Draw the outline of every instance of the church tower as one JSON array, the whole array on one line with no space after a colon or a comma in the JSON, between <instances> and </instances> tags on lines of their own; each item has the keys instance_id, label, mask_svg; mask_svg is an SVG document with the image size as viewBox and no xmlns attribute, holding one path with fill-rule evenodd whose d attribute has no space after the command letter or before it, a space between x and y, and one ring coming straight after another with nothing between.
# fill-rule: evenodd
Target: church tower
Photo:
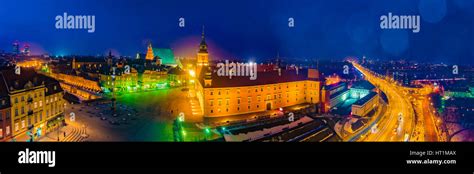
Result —
<instances>
[{"instance_id":1,"label":"church tower","mask_svg":"<svg viewBox=\"0 0 474 174\"><path fill-rule=\"evenodd\" d=\"M107 57L106 61L108 66L112 66L113 62L113 56L111 50L109 50L109 55Z\"/></svg>"},{"instance_id":2,"label":"church tower","mask_svg":"<svg viewBox=\"0 0 474 174\"><path fill-rule=\"evenodd\" d=\"M209 65L208 48L206 43L205 40L204 26L203 25L202 31L201 42L199 46L199 50L197 54L197 74L199 75L203 69L204 67Z\"/></svg>"},{"instance_id":3,"label":"church tower","mask_svg":"<svg viewBox=\"0 0 474 174\"><path fill-rule=\"evenodd\" d=\"M152 60L154 59L154 55L152 47L151 42L149 42L146 55L146 60Z\"/></svg>"}]
</instances>

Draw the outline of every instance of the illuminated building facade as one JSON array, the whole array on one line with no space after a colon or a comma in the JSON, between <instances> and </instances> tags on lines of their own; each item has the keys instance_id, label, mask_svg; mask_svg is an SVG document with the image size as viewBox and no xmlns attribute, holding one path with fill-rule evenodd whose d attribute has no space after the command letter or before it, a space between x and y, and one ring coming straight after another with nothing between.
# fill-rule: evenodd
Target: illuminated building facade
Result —
<instances>
[{"instance_id":1,"label":"illuminated building facade","mask_svg":"<svg viewBox=\"0 0 474 174\"><path fill-rule=\"evenodd\" d=\"M204 26L203 29L201 37L201 42L199 46L199 50L197 54L196 61L196 72L197 74L201 74L202 71L206 69L206 68L209 64L209 58L208 47L205 41Z\"/></svg>"},{"instance_id":2,"label":"illuminated building facade","mask_svg":"<svg viewBox=\"0 0 474 174\"><path fill-rule=\"evenodd\" d=\"M363 114L368 114L363 111L371 108L367 108L364 101L368 99L365 97L373 93L377 94L375 86L367 81L363 80L355 82L348 87L347 83L341 82L323 86L322 92L323 110L324 113L331 112L332 109L337 109L336 114L348 114L352 111L354 115L354 109L356 109L358 113ZM373 101L378 105L378 98L377 101ZM363 116L365 115L358 115ZM369 101L372 102L372 100Z\"/></svg>"},{"instance_id":3,"label":"illuminated building facade","mask_svg":"<svg viewBox=\"0 0 474 174\"><path fill-rule=\"evenodd\" d=\"M219 117L259 112L277 109L306 103L311 104L316 104L320 102L319 95L321 82L319 80L319 73L316 69L279 70L275 71L259 72L257 80L250 80L249 77L233 77L231 79L209 72L210 66L197 87L199 92L198 96L202 96L204 117Z\"/></svg>"},{"instance_id":4,"label":"illuminated building facade","mask_svg":"<svg viewBox=\"0 0 474 174\"><path fill-rule=\"evenodd\" d=\"M329 85L326 85L322 87L321 95L322 97L323 106L322 110L327 113L328 112L334 107L349 98L350 94L350 90L347 89L347 87L346 83L342 82L333 84Z\"/></svg>"},{"instance_id":5,"label":"illuminated building facade","mask_svg":"<svg viewBox=\"0 0 474 174\"><path fill-rule=\"evenodd\" d=\"M12 137L11 128L11 122L12 124L11 117L11 110L10 97L8 96L8 92L6 86L2 85L0 85L0 141L3 141Z\"/></svg>"},{"instance_id":6,"label":"illuminated building facade","mask_svg":"<svg viewBox=\"0 0 474 174\"><path fill-rule=\"evenodd\" d=\"M64 115L64 108L63 91L58 81L54 79L41 74L38 74L32 69L21 68L20 75L15 74L14 70L10 69L1 71L1 80L0 85L2 85L6 88L10 103L11 129L5 127L5 132L11 132L12 137L22 134L28 131L36 136L40 136L45 133L59 126L63 123Z\"/></svg>"},{"instance_id":7,"label":"illuminated building facade","mask_svg":"<svg viewBox=\"0 0 474 174\"><path fill-rule=\"evenodd\" d=\"M379 97L378 93L374 92L369 92L369 93L356 102L352 105L352 113L353 115L362 116L362 117L366 116L372 111L379 105Z\"/></svg>"}]
</instances>

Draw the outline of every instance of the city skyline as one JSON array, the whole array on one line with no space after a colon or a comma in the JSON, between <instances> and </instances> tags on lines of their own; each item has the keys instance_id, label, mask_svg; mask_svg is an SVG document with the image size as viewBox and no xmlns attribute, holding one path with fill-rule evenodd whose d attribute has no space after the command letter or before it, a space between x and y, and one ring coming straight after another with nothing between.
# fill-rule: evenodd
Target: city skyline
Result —
<instances>
[{"instance_id":1,"label":"city skyline","mask_svg":"<svg viewBox=\"0 0 474 174\"><path fill-rule=\"evenodd\" d=\"M136 3L121 1L117 2L105 1L98 2L88 1L69 3L58 1L41 2L25 1L28 6L20 6L16 3L3 2L0 14L10 17L0 19L1 26L16 26L14 27L0 27L0 49L10 53L12 42L18 41L22 44L30 45L32 54L48 53L52 55L104 55L111 49L115 55L133 56L137 53L145 53L147 42L152 42L155 47L173 49L177 56L191 57L197 49L202 26L206 26L207 41L213 58L268 59L277 55L298 60L311 59L342 59L349 56L366 57L384 60L402 59L422 62L427 61L435 63L441 62L453 64L473 64L474 47L470 43L473 39L473 15L474 3L465 0L447 1L442 0L428 1L424 0L387 2L368 1L358 2L340 0L336 2L310 1L291 2L282 0L271 4L260 1L231 1L224 4L210 1L158 2L140 1ZM420 32L415 34L409 30L384 30L379 27L380 17L389 13L404 15L421 15ZM56 16L65 13L76 15L96 15L95 32L89 33L85 30L61 30L54 27ZM180 17L185 18L185 28L179 28ZM289 18L294 18L294 27L288 27ZM223 5L235 7L231 9L222 9Z\"/></svg>"}]
</instances>

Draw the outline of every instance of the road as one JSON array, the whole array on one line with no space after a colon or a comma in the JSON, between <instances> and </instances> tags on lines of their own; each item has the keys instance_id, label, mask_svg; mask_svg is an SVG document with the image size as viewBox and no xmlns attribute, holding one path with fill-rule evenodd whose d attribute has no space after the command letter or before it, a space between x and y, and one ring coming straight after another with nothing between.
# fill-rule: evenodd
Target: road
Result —
<instances>
[{"instance_id":1,"label":"road","mask_svg":"<svg viewBox=\"0 0 474 174\"><path fill-rule=\"evenodd\" d=\"M415 126L414 119L414 109L407 97L403 95L403 87L400 86L393 81L384 79L384 77L376 74L356 63L352 62L355 68L361 72L365 76L368 81L376 86L385 93L388 99L389 106L387 107L387 111L382 117L377 125L378 125L377 131L373 133L369 133L362 141L409 141Z\"/></svg>"}]
</instances>

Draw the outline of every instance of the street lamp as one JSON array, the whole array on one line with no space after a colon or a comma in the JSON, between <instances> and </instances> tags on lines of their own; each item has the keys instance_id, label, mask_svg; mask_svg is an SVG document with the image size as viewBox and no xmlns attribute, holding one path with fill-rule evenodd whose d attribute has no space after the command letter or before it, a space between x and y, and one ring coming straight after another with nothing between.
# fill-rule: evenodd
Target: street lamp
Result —
<instances>
[{"instance_id":1,"label":"street lamp","mask_svg":"<svg viewBox=\"0 0 474 174\"><path fill-rule=\"evenodd\" d=\"M60 141L59 134L60 130L59 132L60 128L60 125L59 120L60 122L60 117L57 117L58 124L57 122L58 126L57 131L57 137L58 143Z\"/></svg>"}]
</instances>

